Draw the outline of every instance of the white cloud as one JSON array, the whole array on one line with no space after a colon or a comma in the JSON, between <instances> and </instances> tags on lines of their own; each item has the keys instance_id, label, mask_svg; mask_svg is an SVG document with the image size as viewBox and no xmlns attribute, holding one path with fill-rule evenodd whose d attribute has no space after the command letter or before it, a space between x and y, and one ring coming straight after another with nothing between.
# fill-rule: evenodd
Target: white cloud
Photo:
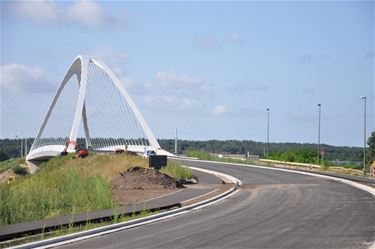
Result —
<instances>
[{"instance_id":1,"label":"white cloud","mask_svg":"<svg viewBox=\"0 0 375 249\"><path fill-rule=\"evenodd\" d=\"M54 87L47 81L45 73L42 68L37 66L31 67L19 64L6 64L1 66L1 86L7 89L17 92L49 92L54 90Z\"/></svg>"},{"instance_id":2,"label":"white cloud","mask_svg":"<svg viewBox=\"0 0 375 249\"><path fill-rule=\"evenodd\" d=\"M126 72L126 65L129 61L128 55L124 53L115 51L110 47L101 44L87 51L87 54L101 60L110 67L110 68L124 85L127 89L131 89L135 88L139 85L137 81L129 77Z\"/></svg>"},{"instance_id":3,"label":"white cloud","mask_svg":"<svg viewBox=\"0 0 375 249\"><path fill-rule=\"evenodd\" d=\"M229 112L229 110L226 106L222 105L218 105L212 109L212 113L216 115L221 115Z\"/></svg>"},{"instance_id":4,"label":"white cloud","mask_svg":"<svg viewBox=\"0 0 375 249\"><path fill-rule=\"evenodd\" d=\"M169 87L180 87L187 88L185 87L191 88L191 87L206 91L210 89L210 86L201 79L192 77L190 75L186 74L177 74L176 72L172 71L160 71L156 73L156 79L162 86Z\"/></svg>"},{"instance_id":5,"label":"white cloud","mask_svg":"<svg viewBox=\"0 0 375 249\"><path fill-rule=\"evenodd\" d=\"M213 36L211 35L196 35L193 40L194 44L199 47L205 49L214 49L218 48L219 44L218 40Z\"/></svg>"},{"instance_id":6,"label":"white cloud","mask_svg":"<svg viewBox=\"0 0 375 249\"><path fill-rule=\"evenodd\" d=\"M228 42L234 44L240 44L244 42L243 38L237 33L235 32L231 32L233 33L229 33L227 37Z\"/></svg>"},{"instance_id":7,"label":"white cloud","mask_svg":"<svg viewBox=\"0 0 375 249\"><path fill-rule=\"evenodd\" d=\"M53 2L51 1L16 1L10 4L10 10L19 17L28 18L34 21L41 23L56 23L60 21L60 19L63 15L62 9Z\"/></svg>"},{"instance_id":8,"label":"white cloud","mask_svg":"<svg viewBox=\"0 0 375 249\"><path fill-rule=\"evenodd\" d=\"M53 1L17 1L9 3L9 10L17 17L31 20L43 24L63 24L80 25L92 29L103 29L113 27L118 28L126 27L126 23L120 20L107 12L97 3L93 1L76 1L67 6L62 6Z\"/></svg>"},{"instance_id":9,"label":"white cloud","mask_svg":"<svg viewBox=\"0 0 375 249\"><path fill-rule=\"evenodd\" d=\"M185 98L187 97L181 98L180 98L173 96L145 96L144 99L145 103L149 106L154 107L169 109L174 109L186 111L197 110L202 109L203 107L202 103L195 99Z\"/></svg>"},{"instance_id":10,"label":"white cloud","mask_svg":"<svg viewBox=\"0 0 375 249\"><path fill-rule=\"evenodd\" d=\"M105 64L109 65L112 71L116 74L122 76L125 72L124 67L125 69L125 65L129 60L129 56L128 58L127 54L115 51L110 47L101 44L92 49L91 48L88 52L89 55L102 60Z\"/></svg>"},{"instance_id":11,"label":"white cloud","mask_svg":"<svg viewBox=\"0 0 375 249\"><path fill-rule=\"evenodd\" d=\"M67 8L67 16L70 21L79 23L85 26L89 27L93 29L105 28L113 26L119 26L119 21L108 13L104 11L104 9L98 4L92 1L77 1Z\"/></svg>"}]
</instances>

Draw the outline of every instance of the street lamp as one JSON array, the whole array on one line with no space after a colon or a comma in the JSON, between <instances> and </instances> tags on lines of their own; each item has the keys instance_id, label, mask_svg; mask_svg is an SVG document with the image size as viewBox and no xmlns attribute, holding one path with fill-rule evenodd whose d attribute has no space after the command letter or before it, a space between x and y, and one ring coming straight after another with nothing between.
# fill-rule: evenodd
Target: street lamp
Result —
<instances>
[{"instance_id":1,"label":"street lamp","mask_svg":"<svg viewBox=\"0 0 375 249\"><path fill-rule=\"evenodd\" d=\"M364 100L364 136L363 153L363 177L365 177L366 169L366 101L367 97L365 96L361 96L360 98Z\"/></svg>"},{"instance_id":2,"label":"street lamp","mask_svg":"<svg viewBox=\"0 0 375 249\"><path fill-rule=\"evenodd\" d=\"M317 104L319 113L318 118L318 157L317 157L318 159L317 164L320 165L320 137L321 121L321 104Z\"/></svg>"},{"instance_id":3,"label":"street lamp","mask_svg":"<svg viewBox=\"0 0 375 249\"><path fill-rule=\"evenodd\" d=\"M174 152L175 150L175 155L177 155L177 150L178 152L177 147L178 138L177 133L177 127L175 130L175 147Z\"/></svg>"},{"instance_id":4,"label":"street lamp","mask_svg":"<svg viewBox=\"0 0 375 249\"><path fill-rule=\"evenodd\" d=\"M21 143L20 150L20 156L23 157L23 139L21 139L16 133L15 137L18 139L20 139Z\"/></svg>"},{"instance_id":5,"label":"street lamp","mask_svg":"<svg viewBox=\"0 0 375 249\"><path fill-rule=\"evenodd\" d=\"M267 110L267 142L266 151L266 155L268 158L269 148L269 113L270 109L269 108L265 109Z\"/></svg>"}]
</instances>

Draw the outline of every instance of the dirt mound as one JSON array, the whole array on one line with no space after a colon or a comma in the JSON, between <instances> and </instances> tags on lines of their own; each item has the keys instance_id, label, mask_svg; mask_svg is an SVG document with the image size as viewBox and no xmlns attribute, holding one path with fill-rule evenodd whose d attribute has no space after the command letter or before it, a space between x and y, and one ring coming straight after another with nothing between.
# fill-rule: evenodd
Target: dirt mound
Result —
<instances>
[{"instance_id":1,"label":"dirt mound","mask_svg":"<svg viewBox=\"0 0 375 249\"><path fill-rule=\"evenodd\" d=\"M111 183L113 195L114 195L115 199L121 203L133 203L146 200L152 198L172 192L176 191L176 188L180 188L183 187L180 182L173 178L165 174L163 174L154 169L148 168L144 168L136 166L128 169L127 171L118 174L119 175L112 179Z\"/></svg>"},{"instance_id":2,"label":"dirt mound","mask_svg":"<svg viewBox=\"0 0 375 249\"><path fill-rule=\"evenodd\" d=\"M138 167L133 167L122 173L119 173L119 176L115 177L111 182L113 189L134 189L145 190L165 188L173 189L177 187L181 187L181 185L173 178L165 174L163 174L154 169Z\"/></svg>"}]
</instances>

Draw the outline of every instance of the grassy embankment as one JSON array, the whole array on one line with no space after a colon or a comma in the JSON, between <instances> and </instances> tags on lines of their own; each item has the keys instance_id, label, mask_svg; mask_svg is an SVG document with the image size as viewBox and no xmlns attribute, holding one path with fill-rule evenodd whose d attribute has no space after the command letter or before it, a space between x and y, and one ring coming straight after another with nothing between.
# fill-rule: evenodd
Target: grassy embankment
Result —
<instances>
[{"instance_id":1,"label":"grassy embankment","mask_svg":"<svg viewBox=\"0 0 375 249\"><path fill-rule=\"evenodd\" d=\"M33 220L50 218L61 215L69 215L96 210L112 208L118 205L112 200L110 181L115 175L133 166L149 167L147 159L135 156L93 154L84 159L71 159L71 156L54 158L41 165L41 169L36 174L20 177L12 184L0 183L0 224L9 224ZM177 168L183 168L179 165L172 163L163 171L174 177L183 179L188 173L184 170Z\"/></svg>"},{"instance_id":2,"label":"grassy embankment","mask_svg":"<svg viewBox=\"0 0 375 249\"><path fill-rule=\"evenodd\" d=\"M160 171L161 172L165 174L167 174L175 178L183 180L187 180L192 178L192 170L188 168L180 166L182 165L176 162L170 161L169 160L167 167L162 168Z\"/></svg>"},{"instance_id":3,"label":"grassy embankment","mask_svg":"<svg viewBox=\"0 0 375 249\"><path fill-rule=\"evenodd\" d=\"M25 158L18 157L16 158L11 158L7 160L0 162L0 173L2 173L7 170L10 169L11 169L16 173L22 175L26 174L26 171L18 165L26 163L25 162Z\"/></svg>"}]
</instances>

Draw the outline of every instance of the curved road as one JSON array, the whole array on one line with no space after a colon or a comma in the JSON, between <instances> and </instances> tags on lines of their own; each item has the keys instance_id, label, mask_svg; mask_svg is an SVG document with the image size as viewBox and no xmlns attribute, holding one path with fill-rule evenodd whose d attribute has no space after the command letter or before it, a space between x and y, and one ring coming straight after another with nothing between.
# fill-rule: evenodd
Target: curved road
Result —
<instances>
[{"instance_id":1,"label":"curved road","mask_svg":"<svg viewBox=\"0 0 375 249\"><path fill-rule=\"evenodd\" d=\"M368 193L347 185L330 180L298 174L264 169L197 162L185 161L184 164L219 171L233 175L242 180L244 185L238 193L223 201L198 211L186 214L159 222L67 245L66 248L234 248L368 248L375 240L375 198Z\"/></svg>"}]
</instances>

